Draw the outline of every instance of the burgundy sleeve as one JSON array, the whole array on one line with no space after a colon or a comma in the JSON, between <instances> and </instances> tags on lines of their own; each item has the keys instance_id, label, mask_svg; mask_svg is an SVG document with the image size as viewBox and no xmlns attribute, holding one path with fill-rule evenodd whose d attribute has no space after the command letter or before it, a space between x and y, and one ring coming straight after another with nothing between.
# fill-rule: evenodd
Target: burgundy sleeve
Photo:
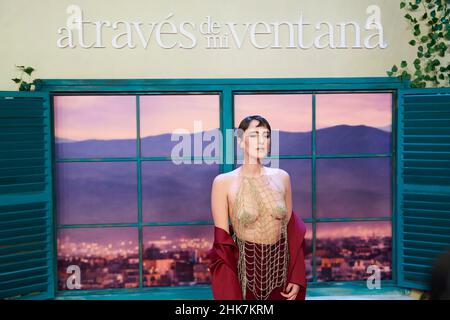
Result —
<instances>
[{"instance_id":1,"label":"burgundy sleeve","mask_svg":"<svg viewBox=\"0 0 450 320\"><path fill-rule=\"evenodd\" d=\"M304 238L306 231L306 227L302 220L296 216L296 214L292 211L292 215L288 225L288 241L290 257L289 261L288 278L288 283L294 283L299 285L300 287L299 293L297 295L296 300L305 300L307 287L304 256L305 244Z\"/></svg>"},{"instance_id":2,"label":"burgundy sleeve","mask_svg":"<svg viewBox=\"0 0 450 320\"><path fill-rule=\"evenodd\" d=\"M295 283L299 285L300 285L299 293L297 295L296 300L305 300L306 296L306 292L307 286L305 271L304 266L304 259L305 241L302 241L302 245L299 254L297 261L297 263L301 263L303 266L302 271L299 273L294 273L294 274L297 278L298 279L293 278L291 282ZM300 269L297 267L293 267L298 269Z\"/></svg>"},{"instance_id":3,"label":"burgundy sleeve","mask_svg":"<svg viewBox=\"0 0 450 320\"><path fill-rule=\"evenodd\" d=\"M213 248L208 253L208 257L210 261L209 267L211 275L211 283L214 300L243 300L242 293L238 277L237 268L238 249L230 235L223 229L215 227L215 234Z\"/></svg>"}]
</instances>

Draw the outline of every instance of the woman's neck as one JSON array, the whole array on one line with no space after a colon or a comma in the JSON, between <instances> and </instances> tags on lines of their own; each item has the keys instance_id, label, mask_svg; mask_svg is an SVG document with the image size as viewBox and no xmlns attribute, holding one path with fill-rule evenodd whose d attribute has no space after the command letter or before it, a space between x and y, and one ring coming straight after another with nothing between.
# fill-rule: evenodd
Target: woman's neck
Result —
<instances>
[{"instance_id":1,"label":"woman's neck","mask_svg":"<svg viewBox=\"0 0 450 320\"><path fill-rule=\"evenodd\" d=\"M259 163L253 164L243 163L240 170L240 174L247 177L256 177L262 175L264 171L264 168L262 164L258 162Z\"/></svg>"}]
</instances>

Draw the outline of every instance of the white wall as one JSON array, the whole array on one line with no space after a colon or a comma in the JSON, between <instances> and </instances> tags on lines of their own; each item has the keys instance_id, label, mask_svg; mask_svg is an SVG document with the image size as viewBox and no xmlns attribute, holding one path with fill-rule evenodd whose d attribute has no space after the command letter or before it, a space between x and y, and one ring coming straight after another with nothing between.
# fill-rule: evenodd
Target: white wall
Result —
<instances>
[{"instance_id":1,"label":"white wall","mask_svg":"<svg viewBox=\"0 0 450 320\"><path fill-rule=\"evenodd\" d=\"M410 38L410 31L396 0L284 0L280 1L266 0L134 0L127 1L109 0L82 1L52 0L29 1L23 0L0 0L0 38L1 44L0 75L0 90L16 90L17 86L10 80L19 74L13 65L33 66L36 70L35 77L47 79L66 78L219 78L328 77L385 76L385 71L402 60L414 57L414 50L407 43ZM113 22L118 20L161 23L171 13L175 14L169 19L178 27L183 20L195 23L196 28L209 16L222 23L235 22L239 32L244 31L243 23L263 21L268 23L286 21L297 23L301 12L305 20L314 24L320 21L327 21L334 25L334 31L338 33L337 22L357 21L361 27L361 40L377 31L364 31L368 6L375 5L380 8L381 18L387 48L352 48L354 32L347 32L348 49L288 48L287 26L280 27L285 36L280 39L281 49L256 49L247 37L240 49L230 40L230 49L207 49L204 36L197 32L193 32L197 40L196 47L189 49L176 48L166 49L159 47L153 33L148 48L143 48L136 33L132 34L137 45L134 49L127 48L117 49L112 47L111 39L126 28L122 25L115 31L107 27L103 34L103 43L106 48L80 48L77 36L74 40L77 46L73 48L57 48L58 28L65 26L68 15L65 8L74 3L82 8L85 21L107 20ZM187 45L192 44L188 38L178 34L161 36L166 43L178 40ZM312 42L315 37L325 32L325 26L318 32L310 26L305 28L306 42ZM86 43L92 43L95 39L95 27L89 26L85 31ZM257 35L259 43L269 43L274 35ZM170 30L167 24L162 30Z\"/></svg>"}]
</instances>

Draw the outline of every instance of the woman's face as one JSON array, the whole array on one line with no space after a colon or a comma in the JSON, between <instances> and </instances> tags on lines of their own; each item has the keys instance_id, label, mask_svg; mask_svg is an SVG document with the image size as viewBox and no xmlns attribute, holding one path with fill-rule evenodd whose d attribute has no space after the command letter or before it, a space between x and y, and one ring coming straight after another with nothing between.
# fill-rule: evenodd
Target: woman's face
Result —
<instances>
[{"instance_id":1,"label":"woman's face","mask_svg":"<svg viewBox=\"0 0 450 320\"><path fill-rule=\"evenodd\" d=\"M252 120L249 125L247 129L243 134L243 142L241 139L239 142L240 147L244 149L244 152L249 160L256 159L263 159L268 153L270 146L270 133L268 129L262 126L258 127L259 121L257 120Z\"/></svg>"}]
</instances>

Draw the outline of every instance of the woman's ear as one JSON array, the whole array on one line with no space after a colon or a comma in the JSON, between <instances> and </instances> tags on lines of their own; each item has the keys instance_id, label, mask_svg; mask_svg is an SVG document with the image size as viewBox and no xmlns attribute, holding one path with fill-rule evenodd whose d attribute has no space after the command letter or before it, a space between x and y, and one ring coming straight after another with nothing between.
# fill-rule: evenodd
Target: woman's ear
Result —
<instances>
[{"instance_id":1,"label":"woman's ear","mask_svg":"<svg viewBox=\"0 0 450 320\"><path fill-rule=\"evenodd\" d=\"M244 130L237 128L235 132L235 136L237 140L237 144L243 151L244 149Z\"/></svg>"},{"instance_id":2,"label":"woman's ear","mask_svg":"<svg viewBox=\"0 0 450 320\"><path fill-rule=\"evenodd\" d=\"M243 143L243 139L242 139L238 137L237 140L237 145L243 150L244 148Z\"/></svg>"}]
</instances>

